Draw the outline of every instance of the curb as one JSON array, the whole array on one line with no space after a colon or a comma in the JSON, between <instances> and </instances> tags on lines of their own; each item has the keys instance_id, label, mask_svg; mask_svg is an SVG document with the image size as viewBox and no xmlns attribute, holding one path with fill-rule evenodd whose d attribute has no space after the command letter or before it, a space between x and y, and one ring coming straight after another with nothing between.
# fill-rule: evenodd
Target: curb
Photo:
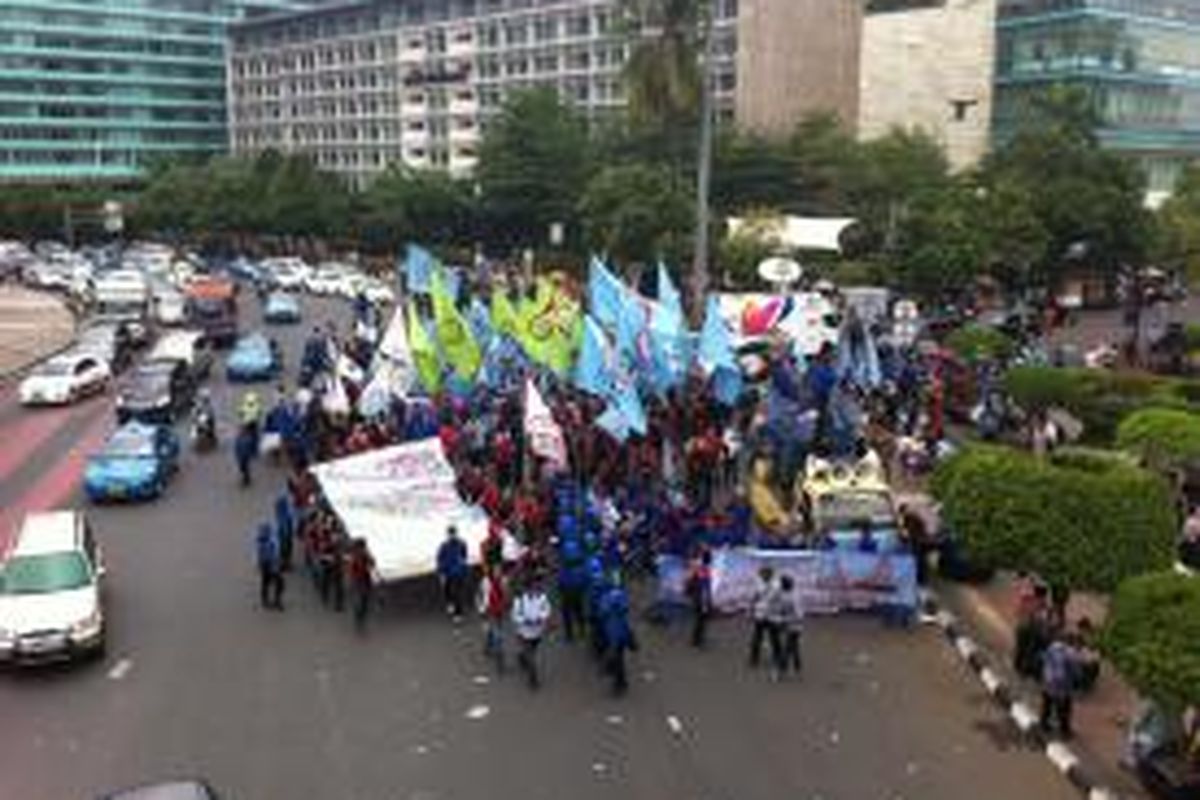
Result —
<instances>
[{"instance_id":1,"label":"curb","mask_svg":"<svg viewBox=\"0 0 1200 800\"><path fill-rule=\"evenodd\" d=\"M964 627L954 614L942 608L933 591L923 590L921 597L921 608L929 616L964 662L969 665L984 686L990 696L1002 709L1027 741L1041 751L1053 765L1086 800L1119 800L1117 793L1093 780L1087 773L1072 750L1062 742L1049 739L1039 730L1039 714L1020 698L1004 678L989 666L989 657L977 643L964 631Z\"/></svg>"}]
</instances>

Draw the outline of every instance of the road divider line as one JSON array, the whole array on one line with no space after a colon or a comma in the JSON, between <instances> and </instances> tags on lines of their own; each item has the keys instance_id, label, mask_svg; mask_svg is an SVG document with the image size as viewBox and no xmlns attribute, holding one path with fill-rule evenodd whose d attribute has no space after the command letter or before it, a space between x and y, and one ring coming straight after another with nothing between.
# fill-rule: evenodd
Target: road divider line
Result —
<instances>
[{"instance_id":1,"label":"road divider line","mask_svg":"<svg viewBox=\"0 0 1200 800\"><path fill-rule=\"evenodd\" d=\"M116 662L112 668L111 667L107 674L108 679L115 681L120 681L130 672L133 666L132 660L128 658L122 658Z\"/></svg>"}]
</instances>

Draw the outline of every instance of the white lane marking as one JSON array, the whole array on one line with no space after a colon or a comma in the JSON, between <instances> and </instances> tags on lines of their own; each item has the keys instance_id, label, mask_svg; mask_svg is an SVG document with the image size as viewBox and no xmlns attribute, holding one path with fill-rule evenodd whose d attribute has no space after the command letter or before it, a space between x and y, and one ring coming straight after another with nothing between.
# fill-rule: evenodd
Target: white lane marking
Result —
<instances>
[{"instance_id":1,"label":"white lane marking","mask_svg":"<svg viewBox=\"0 0 1200 800\"><path fill-rule=\"evenodd\" d=\"M477 675L473 677L473 683L477 685L488 685L490 682L490 678L485 675Z\"/></svg>"},{"instance_id":2,"label":"white lane marking","mask_svg":"<svg viewBox=\"0 0 1200 800\"><path fill-rule=\"evenodd\" d=\"M971 639L964 637L959 637L954 643L956 648L964 660L969 660L974 654L978 652L978 647Z\"/></svg>"},{"instance_id":3,"label":"white lane marking","mask_svg":"<svg viewBox=\"0 0 1200 800\"><path fill-rule=\"evenodd\" d=\"M1089 792L1087 796L1089 800L1118 800L1118 796L1110 789L1102 787L1093 787Z\"/></svg>"},{"instance_id":4,"label":"white lane marking","mask_svg":"<svg viewBox=\"0 0 1200 800\"><path fill-rule=\"evenodd\" d=\"M115 681L120 681L129 673L133 666L132 660L128 658L121 658L109 670L107 674L108 679Z\"/></svg>"},{"instance_id":5,"label":"white lane marking","mask_svg":"<svg viewBox=\"0 0 1200 800\"><path fill-rule=\"evenodd\" d=\"M840 733L837 731L831 731L829 738L831 744L836 745L840 743Z\"/></svg>"},{"instance_id":6,"label":"white lane marking","mask_svg":"<svg viewBox=\"0 0 1200 800\"><path fill-rule=\"evenodd\" d=\"M613 714L606 717L606 722L611 725L619 725L623 724L623 718L621 715L617 715Z\"/></svg>"},{"instance_id":7,"label":"white lane marking","mask_svg":"<svg viewBox=\"0 0 1200 800\"><path fill-rule=\"evenodd\" d=\"M674 715L667 715L666 720L667 724L673 734L677 736L682 735L683 731L683 726L679 719Z\"/></svg>"},{"instance_id":8,"label":"white lane marking","mask_svg":"<svg viewBox=\"0 0 1200 800\"><path fill-rule=\"evenodd\" d=\"M1051 742L1046 746L1045 753L1048 758L1062 773L1066 774L1078 764L1078 760L1068 747L1061 742Z\"/></svg>"},{"instance_id":9,"label":"white lane marking","mask_svg":"<svg viewBox=\"0 0 1200 800\"><path fill-rule=\"evenodd\" d=\"M490 707L486 705L475 705L468 710L465 715L468 720L481 720L487 717L490 713Z\"/></svg>"},{"instance_id":10,"label":"white lane marking","mask_svg":"<svg viewBox=\"0 0 1200 800\"><path fill-rule=\"evenodd\" d=\"M991 668L985 667L979 673L980 678L989 692L994 694L997 690L1001 683L1000 679Z\"/></svg>"}]
</instances>

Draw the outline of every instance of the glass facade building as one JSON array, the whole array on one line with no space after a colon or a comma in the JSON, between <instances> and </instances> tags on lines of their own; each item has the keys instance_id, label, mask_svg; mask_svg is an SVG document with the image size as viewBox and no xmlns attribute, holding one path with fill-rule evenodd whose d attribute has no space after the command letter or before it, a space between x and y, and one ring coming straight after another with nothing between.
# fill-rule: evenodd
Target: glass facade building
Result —
<instances>
[{"instance_id":1,"label":"glass facade building","mask_svg":"<svg viewBox=\"0 0 1200 800\"><path fill-rule=\"evenodd\" d=\"M1001 140L1012 133L1034 94L1053 84L1081 86L1089 92L1101 120L1100 139L1107 147L1134 155L1147 171L1151 196L1168 193L1185 162L1200 158L1200 0L999 0L994 135Z\"/></svg>"},{"instance_id":2,"label":"glass facade building","mask_svg":"<svg viewBox=\"0 0 1200 800\"><path fill-rule=\"evenodd\" d=\"M0 5L0 182L68 182L135 179L153 158L208 153L226 148L225 71L227 24L257 10L305 7L306 3L277 0L1 0Z\"/></svg>"}]
</instances>

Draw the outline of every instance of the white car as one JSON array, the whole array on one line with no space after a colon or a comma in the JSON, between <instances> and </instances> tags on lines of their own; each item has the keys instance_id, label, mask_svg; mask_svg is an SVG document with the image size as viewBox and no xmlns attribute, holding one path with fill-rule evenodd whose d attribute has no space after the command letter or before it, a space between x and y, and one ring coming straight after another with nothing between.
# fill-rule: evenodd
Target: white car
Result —
<instances>
[{"instance_id":1,"label":"white car","mask_svg":"<svg viewBox=\"0 0 1200 800\"><path fill-rule=\"evenodd\" d=\"M348 288L347 271L339 265L323 264L310 274L304 281L305 287L308 292L318 295L325 295L346 294Z\"/></svg>"},{"instance_id":2,"label":"white car","mask_svg":"<svg viewBox=\"0 0 1200 800\"><path fill-rule=\"evenodd\" d=\"M66 404L92 393L104 392L112 378L109 364L93 352L79 351L70 351L53 357L37 366L21 383L19 389L20 400L23 405Z\"/></svg>"},{"instance_id":3,"label":"white car","mask_svg":"<svg viewBox=\"0 0 1200 800\"><path fill-rule=\"evenodd\" d=\"M361 283L360 290L366 297L369 302L374 305L389 305L394 303L395 298L393 289L386 284L388 283L376 278L365 278Z\"/></svg>"},{"instance_id":4,"label":"white car","mask_svg":"<svg viewBox=\"0 0 1200 800\"><path fill-rule=\"evenodd\" d=\"M305 281L311 270L303 261L297 258L270 258L262 261L259 266L272 276L277 287L285 291L299 291L305 287Z\"/></svg>"},{"instance_id":5,"label":"white car","mask_svg":"<svg viewBox=\"0 0 1200 800\"><path fill-rule=\"evenodd\" d=\"M104 594L103 588L105 568L101 551L88 522L80 511L60 511L29 514L23 522L10 555L0 567L0 661L23 664L62 660L104 652L105 639Z\"/></svg>"},{"instance_id":6,"label":"white car","mask_svg":"<svg viewBox=\"0 0 1200 800\"><path fill-rule=\"evenodd\" d=\"M186 308L186 299L182 293L173 289L160 291L155 293L153 303L155 320L162 326L177 326L182 325L187 321Z\"/></svg>"}]
</instances>

